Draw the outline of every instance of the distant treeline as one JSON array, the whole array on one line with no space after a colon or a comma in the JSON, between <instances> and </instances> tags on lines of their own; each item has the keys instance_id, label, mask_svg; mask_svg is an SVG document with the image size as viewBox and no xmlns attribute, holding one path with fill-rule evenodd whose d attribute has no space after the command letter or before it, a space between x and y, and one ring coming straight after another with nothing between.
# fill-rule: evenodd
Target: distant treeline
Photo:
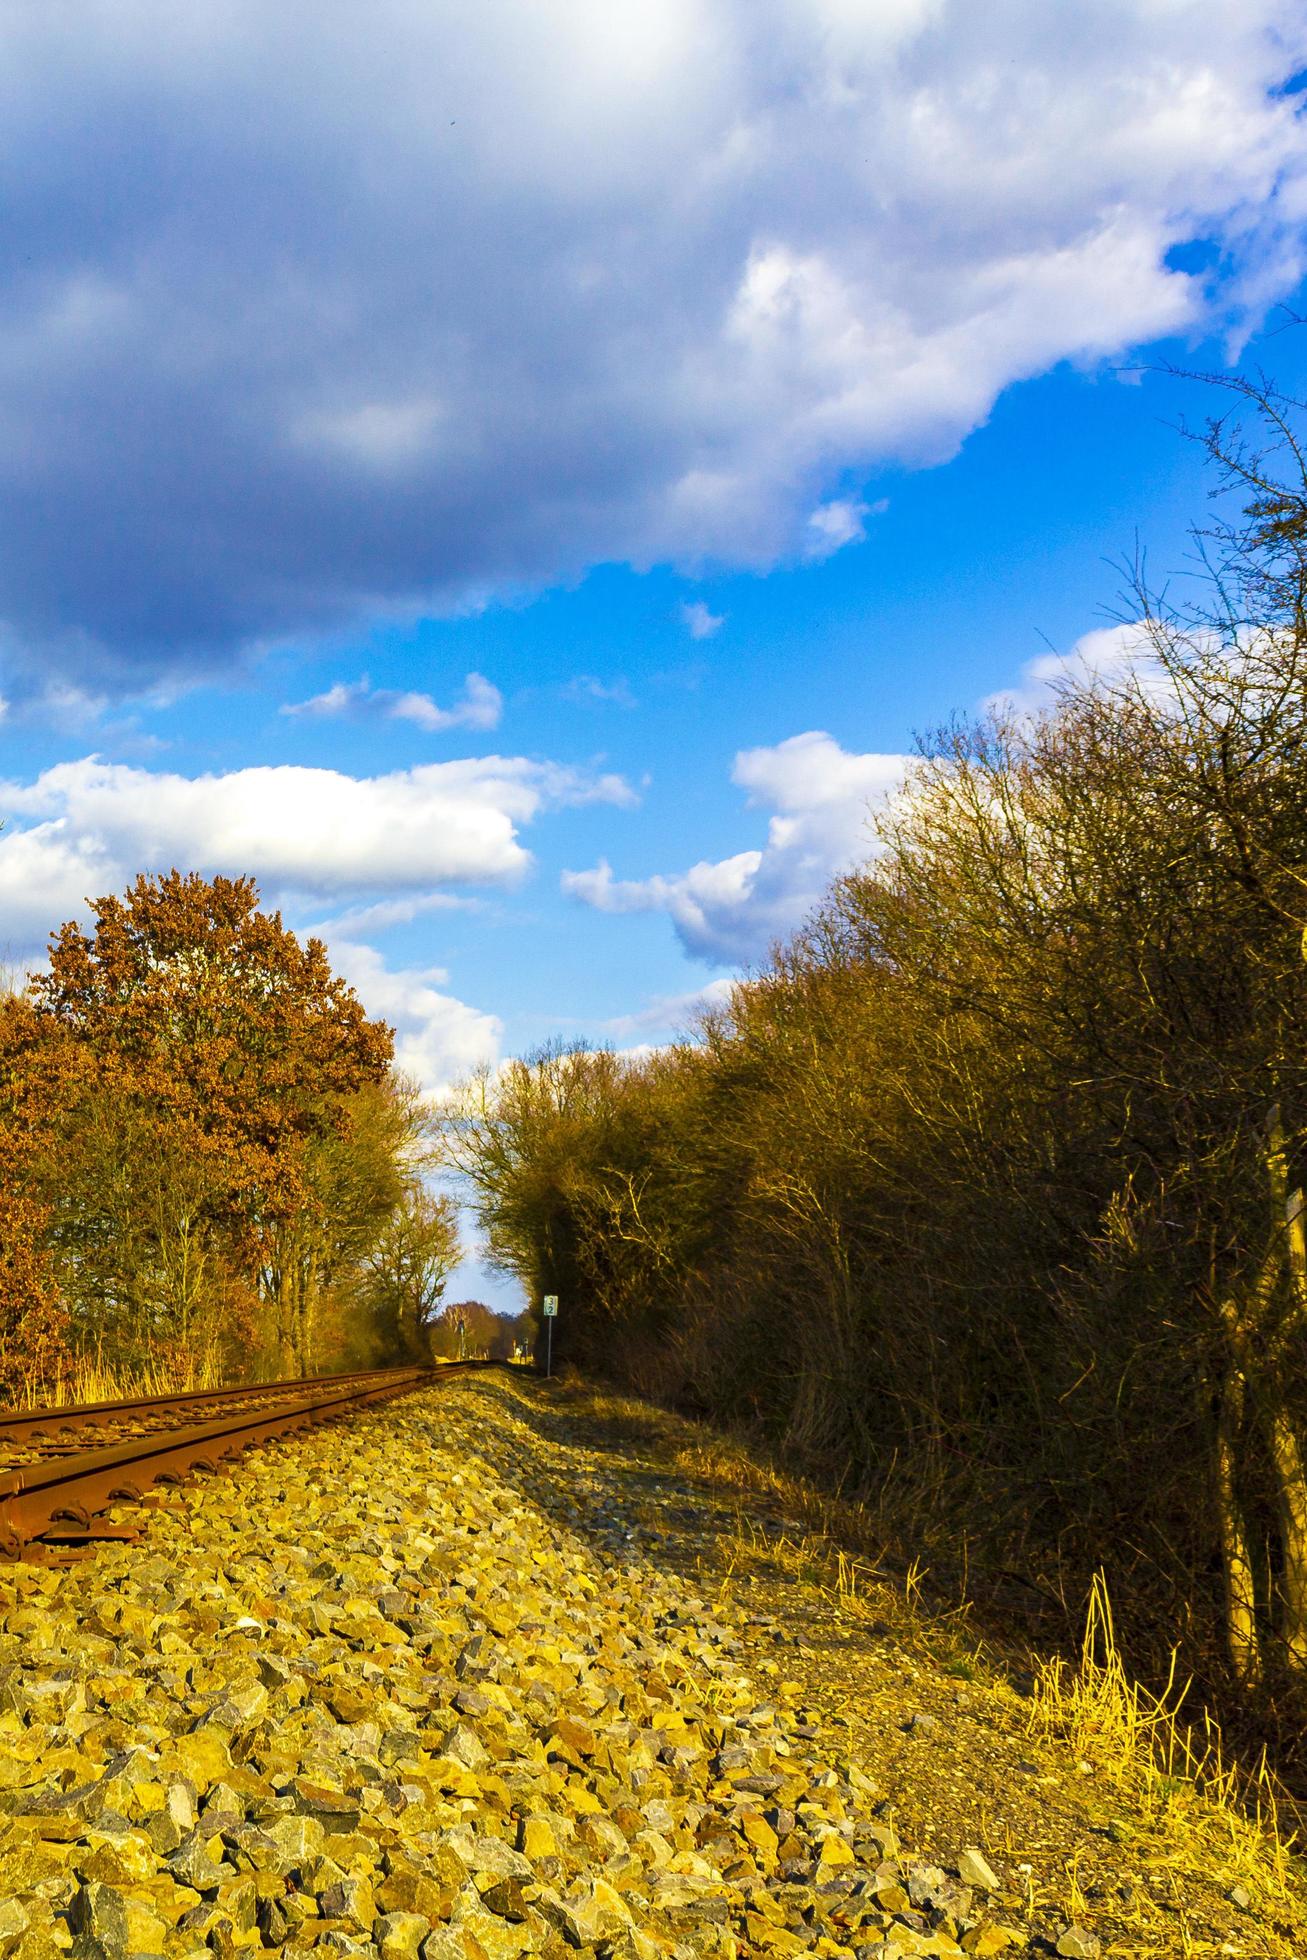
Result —
<instances>
[{"instance_id":1,"label":"distant treeline","mask_svg":"<svg viewBox=\"0 0 1307 1960\"><path fill-rule=\"evenodd\" d=\"M757 1426L919 1539L926 1559L1012 1579L1074 1614L1102 1568L1138 1661L1164 1663L1171 1646L1227 1708L1302 1712L1307 1671L1307 1278L1300 1188L1307 1173L1307 486L1291 467L1295 405L1252 388L1206 440L1242 515L1206 533L1201 606L1183 614L1143 589L1136 655L1101 674L1068 672L1048 704L957 723L928 741L865 866L838 881L808 925L687 1042L642 1058L555 1048L470 1086L455 1134L497 1257L529 1290L562 1295L556 1353L684 1405Z\"/></svg>"},{"instance_id":2,"label":"distant treeline","mask_svg":"<svg viewBox=\"0 0 1307 1960\"><path fill-rule=\"evenodd\" d=\"M0 1002L0 1394L53 1383L89 1360L110 1374L148 1369L168 1379L292 1374L427 1354L448 1274L459 1258L454 1206L423 1181L431 1160L429 1123L416 1091L393 1071L391 1030L368 1017L315 939L302 946L276 916L260 912L253 882L173 873L95 903L90 931L68 923L51 942L49 967Z\"/></svg>"},{"instance_id":3,"label":"distant treeline","mask_svg":"<svg viewBox=\"0 0 1307 1960\"><path fill-rule=\"evenodd\" d=\"M530 1359L536 1331L536 1318L528 1311L511 1314L499 1312L476 1299L446 1304L430 1331L430 1347L433 1357L446 1360L477 1359L508 1361Z\"/></svg>"}]
</instances>

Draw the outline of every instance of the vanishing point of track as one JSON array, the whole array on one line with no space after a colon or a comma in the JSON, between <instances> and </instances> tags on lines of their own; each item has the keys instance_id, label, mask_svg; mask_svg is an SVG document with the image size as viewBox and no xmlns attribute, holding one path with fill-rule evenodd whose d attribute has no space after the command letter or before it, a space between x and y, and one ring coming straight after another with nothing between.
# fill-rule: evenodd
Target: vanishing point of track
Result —
<instances>
[{"instance_id":1,"label":"vanishing point of track","mask_svg":"<svg viewBox=\"0 0 1307 1960\"><path fill-rule=\"evenodd\" d=\"M133 1528L102 1522L99 1515L114 1505L144 1500L156 1486L176 1484L195 1471L215 1472L254 1445L298 1431L435 1382L469 1364L397 1368L102 1403L0 1412L0 1450L39 1451L35 1459L0 1471L0 1559L65 1559L96 1540L136 1537ZM88 1447L107 1430L115 1439Z\"/></svg>"}]
</instances>

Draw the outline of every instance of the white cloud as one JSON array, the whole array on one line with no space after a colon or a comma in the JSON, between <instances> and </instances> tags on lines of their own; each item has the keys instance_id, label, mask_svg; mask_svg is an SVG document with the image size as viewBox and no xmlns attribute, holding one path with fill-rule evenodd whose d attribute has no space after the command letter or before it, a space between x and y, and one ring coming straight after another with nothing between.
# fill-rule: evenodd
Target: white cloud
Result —
<instances>
[{"instance_id":1,"label":"white cloud","mask_svg":"<svg viewBox=\"0 0 1307 1960\"><path fill-rule=\"evenodd\" d=\"M789 935L813 909L834 877L875 852L870 814L896 795L909 773L913 759L901 754L846 752L829 734L814 730L775 744L737 753L731 779L749 792L749 805L769 812L765 844L719 860L702 860L680 872L627 880L617 877L606 857L589 870L562 873L563 893L608 915L666 912L686 950L695 957L742 966L763 959L771 945ZM980 708L1023 717L1048 710L1062 683L1126 681L1158 693L1171 692L1145 622L1127 622L1081 635L1067 654L1049 651L1027 662L1019 684L986 697ZM611 1027L622 1034L663 1025L661 1002L645 1013L619 1018ZM687 1007L701 996L685 996Z\"/></svg>"},{"instance_id":2,"label":"white cloud","mask_svg":"<svg viewBox=\"0 0 1307 1960\"><path fill-rule=\"evenodd\" d=\"M353 719L374 718L407 721L430 733L461 727L490 730L499 725L503 703L501 691L475 671L466 675L462 697L447 709L441 709L430 695L421 692L372 688L366 676L356 683L337 683L323 693L302 702L285 704L280 711L283 715L319 718L349 717Z\"/></svg>"},{"instance_id":3,"label":"white cloud","mask_svg":"<svg viewBox=\"0 0 1307 1960\"><path fill-rule=\"evenodd\" d=\"M858 499L844 498L823 503L809 515L806 555L815 560L825 559L849 544L862 541L865 536L865 520L871 509L869 504Z\"/></svg>"},{"instance_id":4,"label":"white cloud","mask_svg":"<svg viewBox=\"0 0 1307 1960\"><path fill-rule=\"evenodd\" d=\"M777 744L738 753L732 779L750 792L749 805L771 810L765 845L719 861L701 861L683 872L637 880L618 880L606 859L589 871L563 873L562 891L597 910L611 914L666 911L688 953L720 963L743 964L762 959L772 943L793 931L818 901L833 876L865 857L872 847L868 818L871 807L883 803L902 782L909 759L899 755L849 753L824 732L810 731Z\"/></svg>"},{"instance_id":5,"label":"white cloud","mask_svg":"<svg viewBox=\"0 0 1307 1960\"><path fill-rule=\"evenodd\" d=\"M330 931L352 940L361 935L386 931L435 912L465 912L477 909L482 901L441 891L409 894L350 907L331 913Z\"/></svg>"},{"instance_id":6,"label":"white cloud","mask_svg":"<svg viewBox=\"0 0 1307 1960\"><path fill-rule=\"evenodd\" d=\"M665 1038L673 1038L693 1027L702 1013L728 1004L736 984L732 978L715 978L701 988L681 994L656 996L637 1012L612 1018L606 1024L607 1031L621 1038L636 1034L655 1034ZM640 1044L636 1047L622 1051L630 1054L653 1052L650 1044Z\"/></svg>"},{"instance_id":7,"label":"white cloud","mask_svg":"<svg viewBox=\"0 0 1307 1960\"><path fill-rule=\"evenodd\" d=\"M86 899L123 885L124 880L118 864L100 837L74 835L56 822L36 825L29 829L13 829L8 822L0 836L0 955L22 959L44 945L53 929L66 920L83 915Z\"/></svg>"},{"instance_id":8,"label":"white cloud","mask_svg":"<svg viewBox=\"0 0 1307 1960\"><path fill-rule=\"evenodd\" d=\"M327 935L333 967L355 988L370 1014L387 1022L395 1031L395 1064L418 1081L427 1094L438 1095L481 1064L495 1066L500 1056L502 1025L496 1016L472 1007L442 989L447 976L442 969L390 968L376 948L350 940L328 927Z\"/></svg>"},{"instance_id":9,"label":"white cloud","mask_svg":"<svg viewBox=\"0 0 1307 1960\"><path fill-rule=\"evenodd\" d=\"M1111 627L1094 629L1080 637L1066 654L1051 650L1034 657L1024 665L1020 682L1013 687L996 691L981 702L981 709L1021 716L1043 713L1053 707L1059 687L1067 683L1108 683L1131 676L1148 686L1165 685L1146 623L1123 622Z\"/></svg>"},{"instance_id":10,"label":"white cloud","mask_svg":"<svg viewBox=\"0 0 1307 1960\"><path fill-rule=\"evenodd\" d=\"M322 0L87 1L82 7L0 7L0 96L11 163L0 353L1 616L18 685L52 671L104 685L376 613L416 612L573 575L598 562L765 565L852 542L866 516L850 489L882 466L945 460L1014 381L1210 326L1240 330L1301 277L1307 205L1307 121L1281 85L1307 62L1307 15L1283 0L1122 0L1053 9L1040 0L671 0L641 8L600 0L486 0L474 10L383 0L365 9ZM1172 270L1173 246L1212 240L1210 274ZM112 510L112 547L87 551Z\"/></svg>"},{"instance_id":11,"label":"white cloud","mask_svg":"<svg viewBox=\"0 0 1307 1960\"><path fill-rule=\"evenodd\" d=\"M52 766L30 784L0 783L0 944L39 945L55 923L81 912L84 898L120 888L141 869L180 868L256 876L267 898L411 897L427 906L444 886L511 885L531 864L517 833L547 808L598 802L630 803L632 794L619 776L596 776L522 758L490 757L425 765L371 778L296 766L259 767L194 778L87 758Z\"/></svg>"},{"instance_id":12,"label":"white cloud","mask_svg":"<svg viewBox=\"0 0 1307 1960\"><path fill-rule=\"evenodd\" d=\"M628 803L632 795L621 778L503 756L436 764L369 778L298 767L254 768L195 778L87 759L52 766L30 783L0 782L0 961L29 965L64 919L85 917L87 899L123 889L138 872L170 867L256 876L265 904L285 907L297 929L326 939L336 969L356 987L368 1011L395 1027L397 1063L434 1093L476 1065L498 1061L502 1030L498 1019L447 992L443 970L391 964L364 937L439 911L478 902L463 887L510 887L531 864L518 832L548 809L590 803Z\"/></svg>"},{"instance_id":13,"label":"white cloud","mask_svg":"<svg viewBox=\"0 0 1307 1960\"><path fill-rule=\"evenodd\" d=\"M608 705L629 709L635 708L638 704L628 681L623 676L607 683L593 675L579 675L572 678L562 689L563 698L581 706L590 707Z\"/></svg>"},{"instance_id":14,"label":"white cloud","mask_svg":"<svg viewBox=\"0 0 1307 1960\"><path fill-rule=\"evenodd\" d=\"M761 907L754 905L754 889L764 854L754 850L717 862L701 861L684 872L670 876L657 874L642 880L617 880L606 858L590 871L562 873L561 891L596 910L611 914L663 911L669 914L686 949L699 957L724 961L745 960L766 951L768 936L761 925Z\"/></svg>"},{"instance_id":15,"label":"white cloud","mask_svg":"<svg viewBox=\"0 0 1307 1960\"><path fill-rule=\"evenodd\" d=\"M701 640L714 637L725 623L725 615L715 615L702 600L683 603L679 613L692 639Z\"/></svg>"}]
</instances>

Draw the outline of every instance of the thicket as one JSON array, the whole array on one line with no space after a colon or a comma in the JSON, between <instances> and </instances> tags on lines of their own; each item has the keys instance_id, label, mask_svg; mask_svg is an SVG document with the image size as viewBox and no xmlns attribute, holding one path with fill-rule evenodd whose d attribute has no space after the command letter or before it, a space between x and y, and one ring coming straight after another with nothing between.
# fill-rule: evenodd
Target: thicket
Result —
<instances>
[{"instance_id":1,"label":"thicket","mask_svg":"<svg viewBox=\"0 0 1307 1960\"><path fill-rule=\"evenodd\" d=\"M321 941L299 942L276 915L260 911L254 882L173 873L95 902L89 932L70 922L52 938L48 966L0 1002L0 1390L51 1384L87 1356L103 1369L226 1379L297 1374L427 1353L446 1277L459 1256L454 1206L423 1182L431 1153L428 1118L416 1093L392 1068L392 1035L331 970Z\"/></svg>"},{"instance_id":2,"label":"thicket","mask_svg":"<svg viewBox=\"0 0 1307 1960\"><path fill-rule=\"evenodd\" d=\"M835 884L814 918L686 1042L642 1058L556 1047L469 1086L451 1133L497 1258L529 1291L563 1296L554 1351L655 1395L762 1429L832 1477L987 1577L1005 1573L1077 1616L1095 1572L1103 1571L1138 1664L1164 1663L1171 1647L1222 1706L1301 1720L1307 1683L1307 1279L1301 1190L1307 1151L1307 495L1291 404L1268 388L1240 385L1235 411L1206 429L1207 448L1242 514L1200 533L1201 601L1189 610L1139 588L1137 654L1108 673L1069 672L1049 706L960 721L926 743L864 866Z\"/></svg>"}]
</instances>

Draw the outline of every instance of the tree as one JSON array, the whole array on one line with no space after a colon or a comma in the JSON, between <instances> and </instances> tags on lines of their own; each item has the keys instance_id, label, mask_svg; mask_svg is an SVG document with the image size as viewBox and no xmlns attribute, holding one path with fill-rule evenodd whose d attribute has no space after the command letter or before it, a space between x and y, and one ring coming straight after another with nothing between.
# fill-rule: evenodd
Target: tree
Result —
<instances>
[{"instance_id":1,"label":"tree","mask_svg":"<svg viewBox=\"0 0 1307 1960\"><path fill-rule=\"evenodd\" d=\"M431 1347L434 1357L449 1360L507 1360L513 1357L521 1317L499 1314L483 1302L468 1300L447 1305L432 1326Z\"/></svg>"},{"instance_id":2,"label":"tree","mask_svg":"<svg viewBox=\"0 0 1307 1960\"><path fill-rule=\"evenodd\" d=\"M147 1104L160 1118L177 1124L195 1150L208 1161L232 1208L264 1215L299 1198L301 1161L295 1145L338 1127L339 1099L383 1078L393 1050L389 1029L368 1019L353 990L331 972L321 940L300 944L276 914L261 913L253 879L202 878L173 871L160 878L139 877L125 897L95 900L91 935L69 922L51 941L49 972L31 977L35 1008L92 1052L102 1080Z\"/></svg>"},{"instance_id":3,"label":"tree","mask_svg":"<svg viewBox=\"0 0 1307 1960\"><path fill-rule=\"evenodd\" d=\"M364 1294L374 1323L386 1348L408 1357L425 1359L431 1356L431 1334L440 1312L447 1279L461 1258L456 1204L448 1195L432 1193L418 1178L410 1180L364 1258Z\"/></svg>"},{"instance_id":4,"label":"tree","mask_svg":"<svg viewBox=\"0 0 1307 1960\"><path fill-rule=\"evenodd\" d=\"M275 1364L306 1371L316 1363L315 1309L324 1285L352 1258L399 1197L400 1181L387 1152L399 1150L398 1129L381 1117L392 1038L330 969L322 942L299 943L276 915L260 912L254 882L173 873L137 880L124 897L96 900L90 933L70 922L52 941L49 972L32 976L26 1014L28 1058L57 1057L63 1073L36 1161L49 1219L45 1237L70 1315L73 1340L109 1339L117 1355L233 1335L246 1363L258 1292L273 1314L265 1344Z\"/></svg>"},{"instance_id":5,"label":"tree","mask_svg":"<svg viewBox=\"0 0 1307 1960\"><path fill-rule=\"evenodd\" d=\"M404 1351L398 1332L376 1325L368 1266L374 1249L408 1199L412 1157L422 1121L415 1097L403 1081L390 1077L339 1100L334 1127L302 1145L302 1197L293 1212L271 1215L260 1231L259 1289L272 1314L280 1368L303 1375L315 1371L327 1350L356 1347L361 1336L374 1359L392 1359Z\"/></svg>"},{"instance_id":6,"label":"tree","mask_svg":"<svg viewBox=\"0 0 1307 1960\"><path fill-rule=\"evenodd\" d=\"M69 1319L48 1251L49 1210L40 1173L48 1154L55 1116L77 1074L77 1058L56 1031L39 1022L23 995L7 989L0 994L0 1391L10 1395L26 1382L53 1382L62 1373L69 1356Z\"/></svg>"},{"instance_id":7,"label":"tree","mask_svg":"<svg viewBox=\"0 0 1307 1960\"><path fill-rule=\"evenodd\" d=\"M229 1218L213 1192L212 1158L187 1147L188 1139L140 1097L123 1094L120 1079L105 1081L95 1072L55 1115L42 1168L42 1187L49 1193L45 1239L78 1346L122 1361L171 1350L194 1357L200 1371L213 1368L225 1343L253 1334L254 1290L243 1274Z\"/></svg>"}]
</instances>

